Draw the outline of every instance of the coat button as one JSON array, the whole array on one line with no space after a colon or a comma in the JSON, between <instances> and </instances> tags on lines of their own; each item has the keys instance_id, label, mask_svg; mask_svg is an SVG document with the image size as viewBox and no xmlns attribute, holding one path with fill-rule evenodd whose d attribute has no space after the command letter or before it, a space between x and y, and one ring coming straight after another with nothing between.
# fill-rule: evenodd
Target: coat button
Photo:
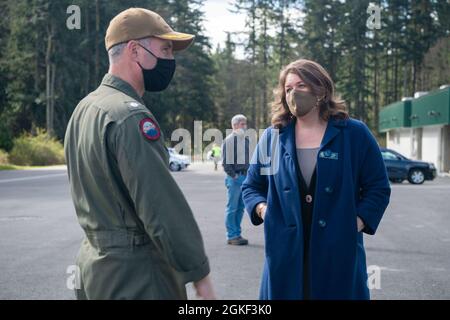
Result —
<instances>
[{"instance_id":1,"label":"coat button","mask_svg":"<svg viewBox=\"0 0 450 320\"><path fill-rule=\"evenodd\" d=\"M321 218L318 222L320 227L324 228L325 226L326 228L326 221L322 219Z\"/></svg>"},{"instance_id":2,"label":"coat button","mask_svg":"<svg viewBox=\"0 0 450 320\"><path fill-rule=\"evenodd\" d=\"M333 192L333 188L331 187L326 187L325 190L326 193L332 193Z\"/></svg>"},{"instance_id":3,"label":"coat button","mask_svg":"<svg viewBox=\"0 0 450 320\"><path fill-rule=\"evenodd\" d=\"M305 199L307 203L311 203L312 201L313 200L311 195L306 195Z\"/></svg>"}]
</instances>

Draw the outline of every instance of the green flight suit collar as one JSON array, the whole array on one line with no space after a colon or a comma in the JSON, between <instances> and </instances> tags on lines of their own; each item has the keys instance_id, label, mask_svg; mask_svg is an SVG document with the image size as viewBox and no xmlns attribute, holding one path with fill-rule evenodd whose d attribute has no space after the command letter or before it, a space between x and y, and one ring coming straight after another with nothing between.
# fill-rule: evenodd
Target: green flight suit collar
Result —
<instances>
[{"instance_id":1,"label":"green flight suit collar","mask_svg":"<svg viewBox=\"0 0 450 320\"><path fill-rule=\"evenodd\" d=\"M108 86L116 89L122 92L136 100L142 104L145 105L144 101L130 84L118 77L111 74L107 73L104 77L101 84L102 85Z\"/></svg>"}]
</instances>

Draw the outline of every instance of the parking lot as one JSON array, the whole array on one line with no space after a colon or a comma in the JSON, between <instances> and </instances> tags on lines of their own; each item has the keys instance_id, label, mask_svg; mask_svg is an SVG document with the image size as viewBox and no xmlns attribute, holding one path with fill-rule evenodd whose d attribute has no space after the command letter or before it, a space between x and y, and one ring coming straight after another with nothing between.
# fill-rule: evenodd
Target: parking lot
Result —
<instances>
[{"instance_id":1,"label":"parking lot","mask_svg":"<svg viewBox=\"0 0 450 320\"><path fill-rule=\"evenodd\" d=\"M68 277L67 268L73 264L82 238L82 232L77 222L70 196L65 168L57 168L52 170L0 171L0 299L73 299L73 292L66 287ZM372 299L450 299L450 178L440 178L422 185L411 185L406 182L392 185L392 195L390 204L376 236L366 236L365 241L369 266L375 266L381 270L380 288L371 290ZM194 164L187 170L174 173L192 208L202 232L211 264L213 279L218 297L222 299L257 299L264 252L262 227L253 227L245 215L243 223L243 236L249 239L251 245L243 247L228 246L225 241L224 212L226 197L223 171L213 171L213 164ZM188 288L190 297L194 297L192 289Z\"/></svg>"}]
</instances>

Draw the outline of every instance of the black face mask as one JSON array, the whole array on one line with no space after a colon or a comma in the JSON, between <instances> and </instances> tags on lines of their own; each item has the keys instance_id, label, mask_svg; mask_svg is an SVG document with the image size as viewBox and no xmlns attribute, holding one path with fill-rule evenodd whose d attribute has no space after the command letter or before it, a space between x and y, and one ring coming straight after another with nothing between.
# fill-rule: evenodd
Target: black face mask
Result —
<instances>
[{"instance_id":1,"label":"black face mask","mask_svg":"<svg viewBox=\"0 0 450 320\"><path fill-rule=\"evenodd\" d=\"M149 50L141 45L141 47L155 57L157 59L157 63L153 69L144 69L139 62L137 62L142 70L144 81L144 86L146 91L152 92L156 92L165 90L168 86L172 79L175 71L176 65L175 59L163 59L156 56Z\"/></svg>"}]
</instances>

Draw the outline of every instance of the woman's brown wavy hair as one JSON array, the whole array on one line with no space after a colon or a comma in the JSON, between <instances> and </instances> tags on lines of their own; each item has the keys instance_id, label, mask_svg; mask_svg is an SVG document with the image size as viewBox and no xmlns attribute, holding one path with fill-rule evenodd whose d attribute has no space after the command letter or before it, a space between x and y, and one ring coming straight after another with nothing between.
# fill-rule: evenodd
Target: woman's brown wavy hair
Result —
<instances>
[{"instance_id":1,"label":"woman's brown wavy hair","mask_svg":"<svg viewBox=\"0 0 450 320\"><path fill-rule=\"evenodd\" d=\"M313 94L319 98L319 115L324 121L328 121L331 117L339 119L348 119L349 117L346 107L345 102L335 96L335 90L333 81L326 70L319 64L313 61L305 59L299 59L284 67L280 73L278 86L274 91L274 99L271 110L272 117L271 122L275 128L280 129L288 124L294 116L290 111L286 101L285 86L287 75L291 73L297 74L310 89Z\"/></svg>"}]
</instances>

